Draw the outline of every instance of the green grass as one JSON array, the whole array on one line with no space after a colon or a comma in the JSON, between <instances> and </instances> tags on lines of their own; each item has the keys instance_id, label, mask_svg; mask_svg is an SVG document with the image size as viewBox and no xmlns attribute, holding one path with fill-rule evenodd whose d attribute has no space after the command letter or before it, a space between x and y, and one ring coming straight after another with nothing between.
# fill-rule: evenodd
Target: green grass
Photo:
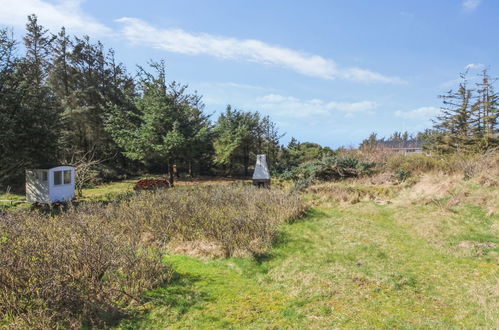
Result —
<instances>
[{"instance_id":1,"label":"green grass","mask_svg":"<svg viewBox=\"0 0 499 330\"><path fill-rule=\"evenodd\" d=\"M136 177L125 180L111 182L93 187L83 188L83 196L78 200L85 201L110 201L114 200L119 196L133 191L135 184L139 179L149 177L164 177L164 175L143 175L145 176ZM25 200L25 195L17 194L9 193L11 194L0 194L0 210L12 210L31 206L31 204L20 202ZM204 179L194 180L183 179L175 184L177 186L186 186L202 184L218 184L232 181L228 180L213 178L202 178ZM250 183L251 181L247 180L240 182ZM2 202L2 200L6 200L6 202Z\"/></svg>"},{"instance_id":2,"label":"green grass","mask_svg":"<svg viewBox=\"0 0 499 330\"><path fill-rule=\"evenodd\" d=\"M284 226L273 248L267 254L254 259L203 260L182 256L172 256L166 259L178 273L174 283L149 293L149 303L145 304L143 312L124 322L122 328L330 328L377 328L381 327L406 328L496 328L498 324L497 276L499 268L496 262L472 256L464 256L450 252L449 245L455 244L456 236L448 235L442 244L436 244L413 228L407 219L415 215L414 207L388 206L380 206L370 202L362 202L354 205L312 209L306 217L292 224ZM461 215L467 219L462 225L465 232L469 221L490 222L498 219L486 220L482 210L465 208ZM481 224L482 232L474 239L490 241L497 238ZM433 217L439 210L430 205L417 210ZM452 213L445 216L450 221L460 216ZM470 220L468 212L472 212L477 217Z\"/></svg>"},{"instance_id":3,"label":"green grass","mask_svg":"<svg viewBox=\"0 0 499 330\"><path fill-rule=\"evenodd\" d=\"M113 200L117 196L128 192L132 192L134 186L138 179L143 178L141 177L125 180L106 183L98 186L86 188L83 189L83 197L79 200L88 201L94 201ZM9 200L9 202L0 202L0 210L4 209L9 210L18 209L22 207L29 207L31 203L21 203L20 201L25 200L25 196L20 194L14 194L0 194L0 200ZM154 176L146 176L150 178Z\"/></svg>"},{"instance_id":4,"label":"green grass","mask_svg":"<svg viewBox=\"0 0 499 330\"><path fill-rule=\"evenodd\" d=\"M499 215L489 210L497 205L497 187L484 187L468 184L464 188L459 186L452 196L459 198L464 189L463 202L448 204L455 197L450 196L428 203L424 200L409 201L386 194L392 203L382 206L369 201L352 204L331 203L311 209L304 218L282 227L272 249L257 258L203 259L174 255L166 258L164 262L171 264L176 273L173 281L147 294L145 303L130 309L130 316L118 326L123 329L176 328L235 328L239 329L284 328L439 328L499 328L498 274L499 270ZM126 180L84 190L85 199L94 200L112 199L116 195L132 190L135 180ZM0 199L23 199L23 196L0 195ZM321 201L321 196L312 194L307 196L310 201Z\"/></svg>"},{"instance_id":5,"label":"green grass","mask_svg":"<svg viewBox=\"0 0 499 330\"><path fill-rule=\"evenodd\" d=\"M173 283L163 288L150 292L147 296L149 303L144 306L153 308L142 318L126 321L120 326L125 329L148 328L160 328L168 324L173 328L196 328L200 327L223 328L236 326L246 328L265 328L268 323L280 328L292 326L304 318L296 312L290 297L276 288L262 286L257 280L240 273L240 269L236 260L218 261L204 261L184 256L173 256L166 259L167 263L171 264L177 272Z\"/></svg>"},{"instance_id":6,"label":"green grass","mask_svg":"<svg viewBox=\"0 0 499 330\"><path fill-rule=\"evenodd\" d=\"M82 200L104 200L113 199L113 197L123 193L132 192L134 186L138 179L134 177L134 179L125 180L121 181L111 182L94 187L86 188L83 189L83 196Z\"/></svg>"},{"instance_id":7,"label":"green grass","mask_svg":"<svg viewBox=\"0 0 499 330\"><path fill-rule=\"evenodd\" d=\"M15 194L11 193L8 194L4 193L5 194L0 194L0 211L10 210L14 209L23 208L29 207L31 205L28 203L24 203L25 199L24 195Z\"/></svg>"}]
</instances>

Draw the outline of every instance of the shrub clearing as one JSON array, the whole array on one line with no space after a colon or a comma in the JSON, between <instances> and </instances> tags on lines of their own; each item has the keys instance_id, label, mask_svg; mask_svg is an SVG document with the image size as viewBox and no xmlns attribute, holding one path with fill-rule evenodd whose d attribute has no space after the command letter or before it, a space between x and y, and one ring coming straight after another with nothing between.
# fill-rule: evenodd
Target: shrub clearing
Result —
<instances>
[{"instance_id":1,"label":"shrub clearing","mask_svg":"<svg viewBox=\"0 0 499 330\"><path fill-rule=\"evenodd\" d=\"M109 204L95 203L85 203L53 217L37 212L12 212L0 217L0 324L15 328L94 327L107 327L122 316L130 304L142 303L143 292L169 280L173 271L161 262L167 243L174 241L204 241L218 246L226 258L238 253L259 254L269 247L279 225L301 215L304 209L302 201L298 196L276 189L271 190L232 185L163 190L150 192L142 192L126 199Z\"/></svg>"}]
</instances>

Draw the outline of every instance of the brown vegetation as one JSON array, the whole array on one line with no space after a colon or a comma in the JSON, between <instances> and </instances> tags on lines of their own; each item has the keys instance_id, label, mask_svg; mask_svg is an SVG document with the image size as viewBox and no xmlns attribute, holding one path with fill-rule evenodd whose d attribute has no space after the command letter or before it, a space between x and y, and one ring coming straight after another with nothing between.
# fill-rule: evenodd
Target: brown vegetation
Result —
<instances>
[{"instance_id":1,"label":"brown vegetation","mask_svg":"<svg viewBox=\"0 0 499 330\"><path fill-rule=\"evenodd\" d=\"M165 178L144 178L139 180L138 180L134 187L134 190L155 190L163 188L167 188L171 187L171 185L169 181Z\"/></svg>"},{"instance_id":2,"label":"brown vegetation","mask_svg":"<svg viewBox=\"0 0 499 330\"><path fill-rule=\"evenodd\" d=\"M183 188L151 192L143 192L121 201L106 205L95 203L88 203L53 217L34 212L21 212L5 215L0 222L0 320L16 328L49 328L57 326L78 327L83 325L104 326L121 313L128 304L142 301L141 293L168 279L172 271L162 263L161 252L169 242L202 242L213 245L227 257L240 253L260 254L269 246L279 225L303 213L303 204L298 196L279 190L256 189L252 187L228 185L192 188Z\"/></svg>"}]
</instances>

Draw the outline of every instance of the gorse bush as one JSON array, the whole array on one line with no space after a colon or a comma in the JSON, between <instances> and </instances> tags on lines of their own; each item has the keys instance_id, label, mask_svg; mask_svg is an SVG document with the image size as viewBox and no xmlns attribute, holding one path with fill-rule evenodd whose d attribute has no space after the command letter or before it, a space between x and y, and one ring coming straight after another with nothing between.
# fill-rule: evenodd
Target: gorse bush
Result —
<instances>
[{"instance_id":1,"label":"gorse bush","mask_svg":"<svg viewBox=\"0 0 499 330\"><path fill-rule=\"evenodd\" d=\"M172 241L204 241L218 245L228 258L238 250L254 254L262 253L270 244L279 225L300 215L304 209L300 197L275 189L271 190L240 186L211 186L207 187L176 189L153 192L144 192L110 204L88 203L53 217L36 212L11 213L0 217L0 322L15 328L41 328L94 326L106 327L123 313L130 303L141 302L142 292L168 280L173 272L161 262L165 244Z\"/></svg>"},{"instance_id":2,"label":"gorse bush","mask_svg":"<svg viewBox=\"0 0 499 330\"><path fill-rule=\"evenodd\" d=\"M375 164L371 162L365 162L353 157L334 157L328 157L312 162L306 163L297 167L291 171L284 174L283 178L296 180L296 189L304 188L316 181L332 181L347 178L357 177L371 174Z\"/></svg>"}]
</instances>

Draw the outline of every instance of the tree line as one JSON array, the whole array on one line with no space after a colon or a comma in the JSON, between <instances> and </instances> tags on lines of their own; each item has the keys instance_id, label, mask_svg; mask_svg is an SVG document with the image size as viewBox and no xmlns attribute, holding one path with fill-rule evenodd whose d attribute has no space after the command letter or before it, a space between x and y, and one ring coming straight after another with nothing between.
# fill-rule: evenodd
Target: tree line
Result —
<instances>
[{"instance_id":1,"label":"tree line","mask_svg":"<svg viewBox=\"0 0 499 330\"><path fill-rule=\"evenodd\" d=\"M256 154L265 153L272 171L284 171L310 152L318 155L323 148L316 144L301 144L293 139L288 148L278 143L283 135L269 117L256 112L245 111L229 106L215 119L205 111L200 94L189 92L187 85L168 80L165 61L150 61L146 67L139 66L135 73L130 73L124 64L117 61L115 53L112 49L106 49L101 42L94 42L87 36L69 36L64 27L55 35L40 25L35 15L29 15L22 43L17 42L10 28L0 28L0 190L10 185L22 189L25 169L55 164L90 164L98 167L99 176L104 179L115 179L124 174L151 173L169 173L172 182L174 173L188 175L216 175L249 176Z\"/></svg>"},{"instance_id":2,"label":"tree line","mask_svg":"<svg viewBox=\"0 0 499 330\"><path fill-rule=\"evenodd\" d=\"M429 151L439 153L470 152L474 153L499 148L499 94L495 89L495 83L499 80L490 76L488 68L484 68L476 77L478 81L473 86L469 81L469 71L460 75L460 81L457 89L452 89L439 97L443 103L439 115L432 119L433 127L414 134L407 132L396 132L387 138L380 137L375 132L361 142L360 149L369 151L380 147L391 148L406 148L421 147Z\"/></svg>"},{"instance_id":3,"label":"tree line","mask_svg":"<svg viewBox=\"0 0 499 330\"><path fill-rule=\"evenodd\" d=\"M206 113L201 96L195 92L191 93L186 85L167 79L165 61L151 61L144 67L140 66L132 73L116 59L115 52L87 36L69 36L63 28L55 35L39 24L36 15L29 15L26 27L26 32L20 44L8 28L0 28L0 191L9 186L22 188L24 181L24 170L52 164L83 164L97 166L99 178L105 180L117 179L122 175L142 173L169 173L170 181L174 181L174 174L249 176L257 153L266 153L272 173L283 173L303 163L334 155L334 150L309 142L301 143L294 139L285 147L279 143L283 135L268 116L227 106L216 119ZM479 82L472 87L464 73L458 88L442 95L443 105L441 114L435 118L433 128L414 135L404 132L397 132L387 139L379 138L374 134L361 143L361 149L370 149L381 143L393 146L420 143L426 148L440 152L481 151L499 146L498 130L499 96L494 87L496 80L489 76L488 70L482 70Z\"/></svg>"}]
</instances>

